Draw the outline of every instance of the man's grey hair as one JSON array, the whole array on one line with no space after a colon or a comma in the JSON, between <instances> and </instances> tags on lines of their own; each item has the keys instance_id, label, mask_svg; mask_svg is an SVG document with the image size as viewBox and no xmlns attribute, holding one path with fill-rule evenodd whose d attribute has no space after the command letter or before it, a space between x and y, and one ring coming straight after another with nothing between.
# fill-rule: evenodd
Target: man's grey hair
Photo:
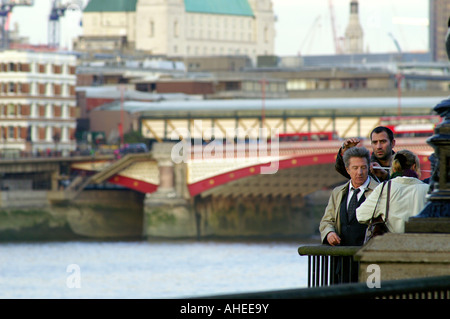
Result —
<instances>
[{"instance_id":1,"label":"man's grey hair","mask_svg":"<svg viewBox=\"0 0 450 319\"><path fill-rule=\"evenodd\" d=\"M345 165L345 167L349 167L350 162L350 158L355 157L364 158L367 160L367 164L370 165L370 153L366 148L362 147L351 147L350 149L346 150L343 156L343 160Z\"/></svg>"}]
</instances>

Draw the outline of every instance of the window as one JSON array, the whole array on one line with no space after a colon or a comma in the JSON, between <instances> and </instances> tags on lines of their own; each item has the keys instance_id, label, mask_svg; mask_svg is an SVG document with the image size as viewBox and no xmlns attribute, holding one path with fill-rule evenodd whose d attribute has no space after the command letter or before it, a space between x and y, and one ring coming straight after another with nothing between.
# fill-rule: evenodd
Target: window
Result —
<instances>
[{"instance_id":1,"label":"window","mask_svg":"<svg viewBox=\"0 0 450 319\"><path fill-rule=\"evenodd\" d=\"M239 83L237 82L225 82L225 91L234 91L239 90Z\"/></svg>"},{"instance_id":2,"label":"window","mask_svg":"<svg viewBox=\"0 0 450 319\"><path fill-rule=\"evenodd\" d=\"M30 93L30 84L28 83L18 83L18 92L21 93Z\"/></svg>"},{"instance_id":3,"label":"window","mask_svg":"<svg viewBox=\"0 0 450 319\"><path fill-rule=\"evenodd\" d=\"M17 66L17 71L22 72L30 72L30 64L24 63L18 63Z\"/></svg>"},{"instance_id":4,"label":"window","mask_svg":"<svg viewBox=\"0 0 450 319\"><path fill-rule=\"evenodd\" d=\"M174 23L174 37L178 38L179 36L179 24L177 20L175 20Z\"/></svg>"},{"instance_id":5,"label":"window","mask_svg":"<svg viewBox=\"0 0 450 319\"><path fill-rule=\"evenodd\" d=\"M52 68L53 73L57 74L61 74L62 72L62 66L60 65L53 65Z\"/></svg>"},{"instance_id":6,"label":"window","mask_svg":"<svg viewBox=\"0 0 450 319\"><path fill-rule=\"evenodd\" d=\"M154 21L150 21L149 32L149 37L154 37L155 33L155 28Z\"/></svg>"},{"instance_id":7,"label":"window","mask_svg":"<svg viewBox=\"0 0 450 319\"><path fill-rule=\"evenodd\" d=\"M56 117L60 118L62 115L62 107L59 105L53 105L53 116Z\"/></svg>"},{"instance_id":8,"label":"window","mask_svg":"<svg viewBox=\"0 0 450 319\"><path fill-rule=\"evenodd\" d=\"M15 127L11 126L9 126L8 129L8 138L13 139L15 138Z\"/></svg>"},{"instance_id":9,"label":"window","mask_svg":"<svg viewBox=\"0 0 450 319\"><path fill-rule=\"evenodd\" d=\"M53 84L53 94L55 95L59 95L57 96L61 95L62 91L61 85L55 84Z\"/></svg>"},{"instance_id":10,"label":"window","mask_svg":"<svg viewBox=\"0 0 450 319\"><path fill-rule=\"evenodd\" d=\"M40 83L38 84L39 90L39 94L42 95L46 94L46 84L42 83Z\"/></svg>"},{"instance_id":11,"label":"window","mask_svg":"<svg viewBox=\"0 0 450 319\"><path fill-rule=\"evenodd\" d=\"M346 79L342 81L342 88L345 89L352 89L367 88L367 79Z\"/></svg>"},{"instance_id":12,"label":"window","mask_svg":"<svg viewBox=\"0 0 450 319\"><path fill-rule=\"evenodd\" d=\"M38 105L38 116L41 117L45 117L46 111L46 106L44 105Z\"/></svg>"},{"instance_id":13,"label":"window","mask_svg":"<svg viewBox=\"0 0 450 319\"><path fill-rule=\"evenodd\" d=\"M71 66L67 67L69 68L69 74L73 75L76 74L76 66Z\"/></svg>"}]
</instances>

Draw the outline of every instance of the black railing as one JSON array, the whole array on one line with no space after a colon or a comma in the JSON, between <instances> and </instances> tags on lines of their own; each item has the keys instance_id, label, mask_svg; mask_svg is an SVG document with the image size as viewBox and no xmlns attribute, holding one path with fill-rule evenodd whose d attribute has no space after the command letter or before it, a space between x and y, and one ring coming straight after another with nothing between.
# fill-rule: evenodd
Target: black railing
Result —
<instances>
[{"instance_id":1,"label":"black railing","mask_svg":"<svg viewBox=\"0 0 450 319\"><path fill-rule=\"evenodd\" d=\"M333 299L353 299L357 298L362 299L450 299L450 276L443 276L441 277L411 278L386 281L381 281L381 288L369 288L366 283L353 283L324 287L304 288L266 291L242 293L199 297L202 298L225 299L324 299L328 300Z\"/></svg>"},{"instance_id":2,"label":"black railing","mask_svg":"<svg viewBox=\"0 0 450 319\"><path fill-rule=\"evenodd\" d=\"M308 287L328 286L338 284L356 282L358 281L359 263L353 259L354 254L362 247L358 246L339 246L317 245L301 246L298 249L298 253L302 256L308 256Z\"/></svg>"}]
</instances>

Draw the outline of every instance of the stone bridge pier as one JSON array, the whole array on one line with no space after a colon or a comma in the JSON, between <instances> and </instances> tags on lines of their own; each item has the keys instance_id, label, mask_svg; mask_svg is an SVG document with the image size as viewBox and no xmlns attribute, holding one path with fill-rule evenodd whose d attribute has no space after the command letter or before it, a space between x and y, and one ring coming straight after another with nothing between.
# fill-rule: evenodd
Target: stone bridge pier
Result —
<instances>
[{"instance_id":1,"label":"stone bridge pier","mask_svg":"<svg viewBox=\"0 0 450 319\"><path fill-rule=\"evenodd\" d=\"M158 162L159 177L160 183L156 192L147 194L144 203L143 235L148 238L152 237L177 238L194 238L198 237L195 212L192 207L191 200L185 188L185 164L175 164L171 158L171 150L175 143L154 143L152 150L152 156Z\"/></svg>"}]
</instances>

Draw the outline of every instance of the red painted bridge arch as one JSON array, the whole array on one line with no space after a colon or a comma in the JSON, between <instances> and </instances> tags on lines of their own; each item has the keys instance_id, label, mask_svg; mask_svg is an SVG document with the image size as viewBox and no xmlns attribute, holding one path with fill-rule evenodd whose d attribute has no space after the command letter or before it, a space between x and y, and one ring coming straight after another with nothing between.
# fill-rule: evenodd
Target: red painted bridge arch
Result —
<instances>
[{"instance_id":1,"label":"red painted bridge arch","mask_svg":"<svg viewBox=\"0 0 450 319\"><path fill-rule=\"evenodd\" d=\"M234 170L211 177L206 178L197 182L187 185L191 196L195 196L213 188L220 186L239 179L261 174L263 169L267 170L267 169L272 163L273 167L275 162L274 161L252 165ZM324 164L334 164L336 160L336 151L332 153L327 153L308 155L300 155L279 159L276 164L278 169L279 170L287 169L296 167L309 166ZM421 180L430 177L431 173L430 163L428 159L431 152L427 151L420 151L415 153L419 156L422 171Z\"/></svg>"},{"instance_id":2,"label":"red painted bridge arch","mask_svg":"<svg viewBox=\"0 0 450 319\"><path fill-rule=\"evenodd\" d=\"M275 175L278 170L281 170L295 167L306 166L335 163L336 157L336 152L332 153L309 155L293 156L288 158L283 158L276 161L256 164L234 170L211 177L205 179L188 185L189 191L192 197L208 190L242 178L261 174L265 171L269 171L269 165L272 168L277 167L272 171Z\"/></svg>"}]
</instances>

